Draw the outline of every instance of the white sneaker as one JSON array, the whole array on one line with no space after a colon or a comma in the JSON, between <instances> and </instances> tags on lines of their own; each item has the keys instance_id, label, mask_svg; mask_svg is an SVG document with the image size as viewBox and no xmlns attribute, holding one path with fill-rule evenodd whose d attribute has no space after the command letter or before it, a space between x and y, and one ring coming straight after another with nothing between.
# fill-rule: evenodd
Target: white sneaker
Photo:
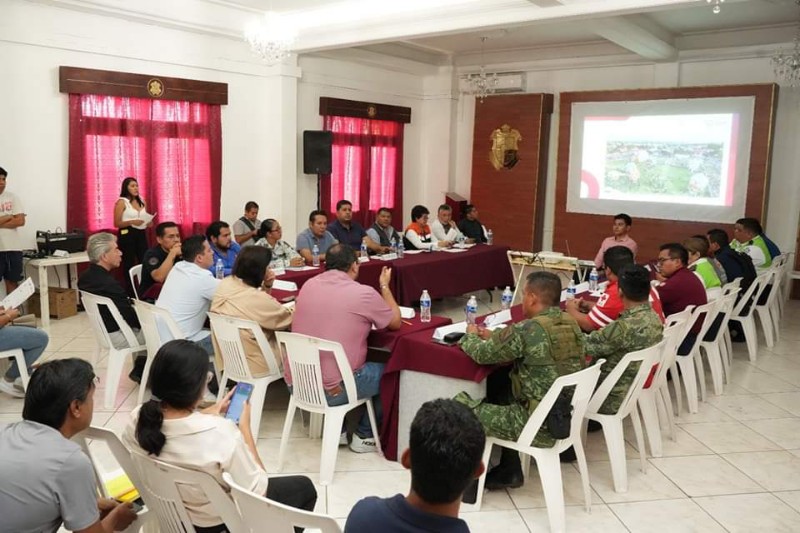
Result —
<instances>
[{"instance_id":1,"label":"white sneaker","mask_svg":"<svg viewBox=\"0 0 800 533\"><path fill-rule=\"evenodd\" d=\"M4 378L0 378L0 392L3 392L13 397L18 398L24 398L25 396L24 392L20 391L15 387L13 382L6 381Z\"/></svg>"},{"instance_id":2,"label":"white sneaker","mask_svg":"<svg viewBox=\"0 0 800 533\"><path fill-rule=\"evenodd\" d=\"M377 451L375 439L376 438L372 437L362 438L355 433L353 433L351 442L349 446L351 451L358 453L368 453Z\"/></svg>"},{"instance_id":3,"label":"white sneaker","mask_svg":"<svg viewBox=\"0 0 800 533\"><path fill-rule=\"evenodd\" d=\"M347 434L346 432L342 432L340 436L339 442L339 446L346 446L348 445Z\"/></svg>"}]
</instances>

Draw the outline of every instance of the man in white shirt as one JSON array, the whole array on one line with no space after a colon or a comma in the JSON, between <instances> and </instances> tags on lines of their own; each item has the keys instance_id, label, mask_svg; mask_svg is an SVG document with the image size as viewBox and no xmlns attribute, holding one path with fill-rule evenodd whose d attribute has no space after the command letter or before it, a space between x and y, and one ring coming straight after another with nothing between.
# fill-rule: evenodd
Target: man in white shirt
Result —
<instances>
[{"instance_id":1,"label":"man in white shirt","mask_svg":"<svg viewBox=\"0 0 800 533\"><path fill-rule=\"evenodd\" d=\"M452 220L452 210L449 205L443 204L439 206L437 214L437 220L431 224L431 232L435 241L444 241L450 244L456 243L459 239L463 235L456 225Z\"/></svg>"},{"instance_id":2,"label":"man in white shirt","mask_svg":"<svg viewBox=\"0 0 800 533\"><path fill-rule=\"evenodd\" d=\"M184 260L174 265L164 284L156 304L157 306L168 310L187 339L196 342L210 354L214 353L209 330L203 328L212 299L220 281L213 276L209 269L213 263L214 254L204 236L194 235L185 240L181 245Z\"/></svg>"},{"instance_id":3,"label":"man in white shirt","mask_svg":"<svg viewBox=\"0 0 800 533\"><path fill-rule=\"evenodd\" d=\"M22 247L17 228L25 225L25 216L24 209L18 198L12 193L6 190L7 171L0 166L0 279L4 279L7 294L12 292L23 278Z\"/></svg>"}]
</instances>

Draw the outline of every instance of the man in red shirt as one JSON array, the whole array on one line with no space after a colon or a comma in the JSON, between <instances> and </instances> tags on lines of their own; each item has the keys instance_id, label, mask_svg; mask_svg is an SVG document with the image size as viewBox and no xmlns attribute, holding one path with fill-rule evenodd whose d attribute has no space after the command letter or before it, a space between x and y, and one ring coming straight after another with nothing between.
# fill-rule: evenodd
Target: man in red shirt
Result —
<instances>
[{"instance_id":1,"label":"man in red shirt","mask_svg":"<svg viewBox=\"0 0 800 533\"><path fill-rule=\"evenodd\" d=\"M662 301L664 314L668 316L682 311L689 305L699 306L708 303L705 288L702 282L694 273L686 268L688 261L688 251L680 243L668 243L660 246L658 260L659 272L656 278L661 282L657 289ZM678 349L678 355L688 355L692 348L703 323L702 318L696 321Z\"/></svg>"},{"instance_id":2,"label":"man in red shirt","mask_svg":"<svg viewBox=\"0 0 800 533\"><path fill-rule=\"evenodd\" d=\"M634 254L627 246L613 246L605 251L603 258L605 273L609 283L603 294L596 303L588 302L581 299L567 300L566 305L566 312L575 318L582 330L587 333L604 327L617 319L624 308L622 300L618 292L618 276L624 267L634 264ZM664 315L660 298L657 291L651 288L649 296L650 305L664 323Z\"/></svg>"}]
</instances>

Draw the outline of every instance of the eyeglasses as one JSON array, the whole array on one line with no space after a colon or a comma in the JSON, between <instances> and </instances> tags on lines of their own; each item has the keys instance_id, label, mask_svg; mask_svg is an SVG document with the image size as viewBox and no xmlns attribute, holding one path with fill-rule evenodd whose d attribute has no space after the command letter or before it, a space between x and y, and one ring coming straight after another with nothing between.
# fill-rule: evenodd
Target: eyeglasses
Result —
<instances>
[{"instance_id":1,"label":"eyeglasses","mask_svg":"<svg viewBox=\"0 0 800 533\"><path fill-rule=\"evenodd\" d=\"M283 229L279 226L280 227L273 228L273 229L269 231L271 232L278 232L282 230Z\"/></svg>"},{"instance_id":2,"label":"eyeglasses","mask_svg":"<svg viewBox=\"0 0 800 533\"><path fill-rule=\"evenodd\" d=\"M667 257L665 258L658 258L657 263L660 265L669 260L674 260L677 258Z\"/></svg>"}]
</instances>

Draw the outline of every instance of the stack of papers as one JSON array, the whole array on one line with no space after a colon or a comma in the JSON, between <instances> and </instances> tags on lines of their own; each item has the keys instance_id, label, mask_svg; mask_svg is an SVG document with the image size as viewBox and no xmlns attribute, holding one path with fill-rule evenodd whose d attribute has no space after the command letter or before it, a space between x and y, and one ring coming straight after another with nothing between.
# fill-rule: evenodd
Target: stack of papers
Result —
<instances>
[{"instance_id":1,"label":"stack of papers","mask_svg":"<svg viewBox=\"0 0 800 533\"><path fill-rule=\"evenodd\" d=\"M273 282L273 289L277 289L290 292L297 291L298 289L296 283L282 280L275 279Z\"/></svg>"}]
</instances>

